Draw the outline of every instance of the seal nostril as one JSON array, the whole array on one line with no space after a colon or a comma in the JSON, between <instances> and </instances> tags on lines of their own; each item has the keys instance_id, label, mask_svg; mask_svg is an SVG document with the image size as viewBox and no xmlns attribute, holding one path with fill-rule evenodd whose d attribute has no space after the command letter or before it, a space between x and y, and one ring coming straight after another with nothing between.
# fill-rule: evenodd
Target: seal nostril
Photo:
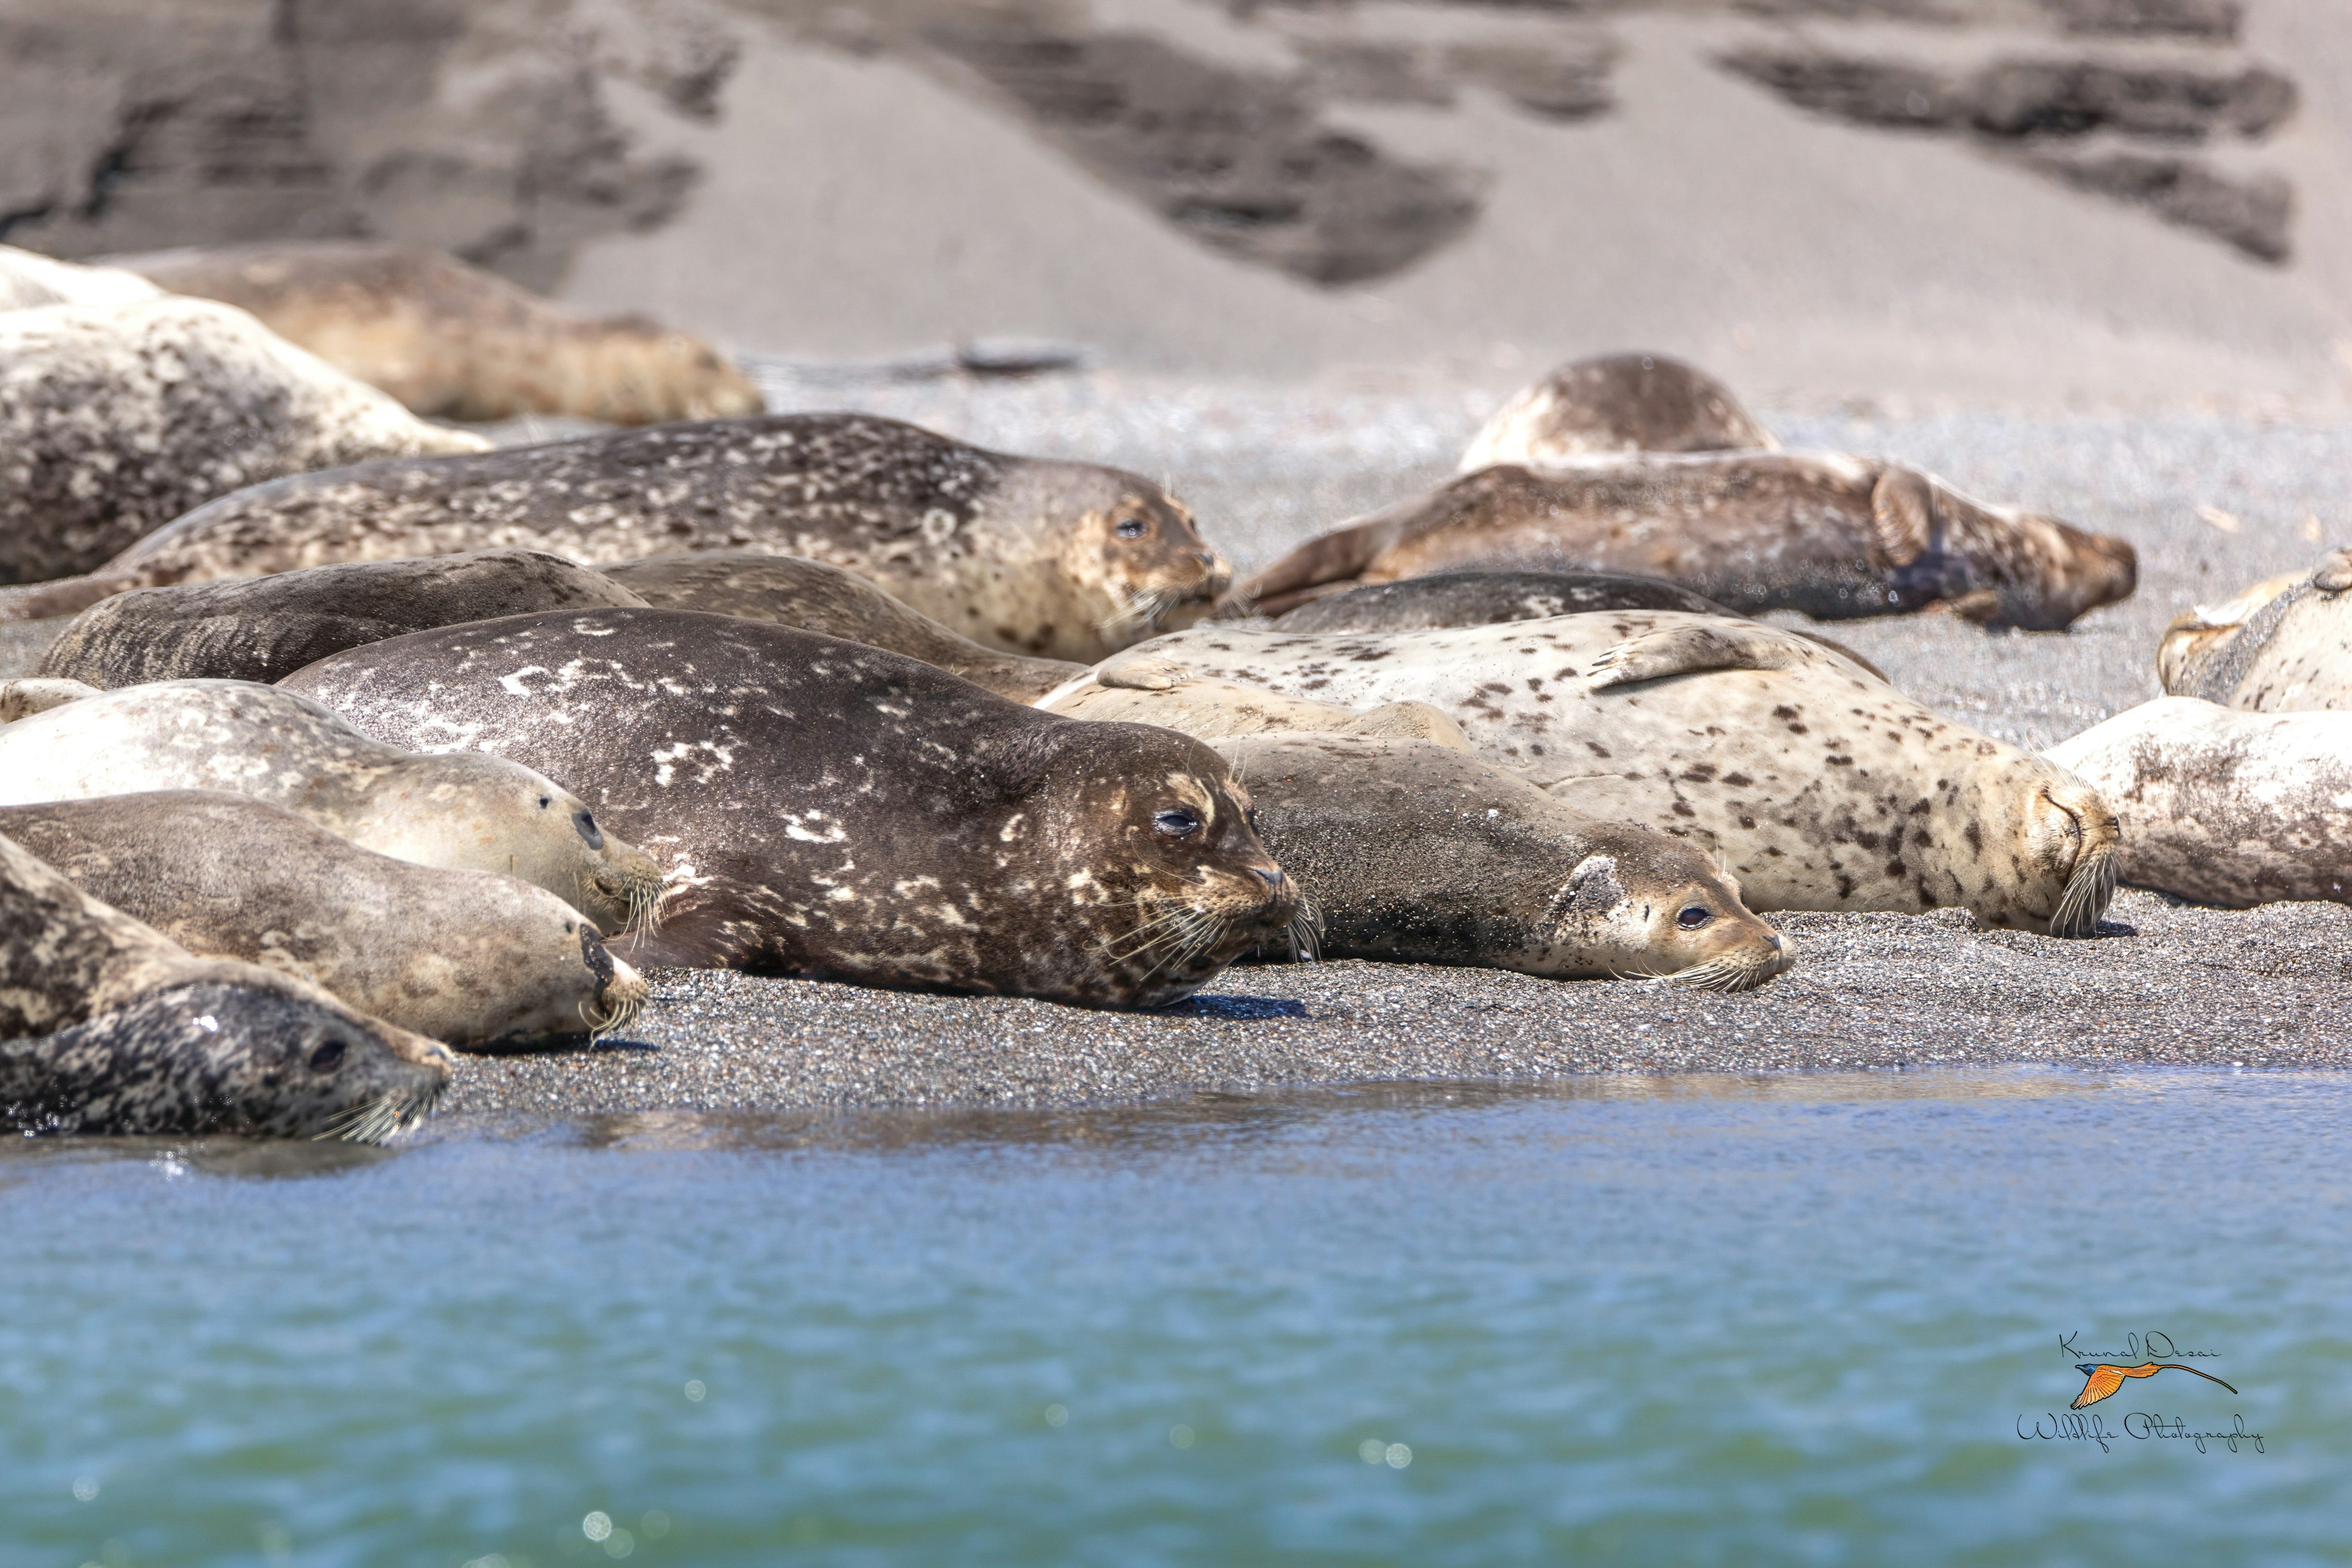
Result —
<instances>
[{"instance_id":1,"label":"seal nostril","mask_svg":"<svg viewBox=\"0 0 2352 1568\"><path fill-rule=\"evenodd\" d=\"M1252 872L1270 889L1279 889L1285 881L1285 874L1279 867L1252 867Z\"/></svg>"}]
</instances>

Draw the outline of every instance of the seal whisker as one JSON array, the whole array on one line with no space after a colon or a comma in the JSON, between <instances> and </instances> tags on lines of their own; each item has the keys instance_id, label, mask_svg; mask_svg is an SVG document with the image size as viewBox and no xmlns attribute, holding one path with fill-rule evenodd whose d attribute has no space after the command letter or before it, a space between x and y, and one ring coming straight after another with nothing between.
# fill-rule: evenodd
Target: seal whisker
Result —
<instances>
[{"instance_id":1,"label":"seal whisker","mask_svg":"<svg viewBox=\"0 0 2352 1568\"><path fill-rule=\"evenodd\" d=\"M2115 896L2119 878L2113 847L2102 845L2086 852L2076 865L2049 924L2053 936L2084 939L2094 934L2101 917Z\"/></svg>"}]
</instances>

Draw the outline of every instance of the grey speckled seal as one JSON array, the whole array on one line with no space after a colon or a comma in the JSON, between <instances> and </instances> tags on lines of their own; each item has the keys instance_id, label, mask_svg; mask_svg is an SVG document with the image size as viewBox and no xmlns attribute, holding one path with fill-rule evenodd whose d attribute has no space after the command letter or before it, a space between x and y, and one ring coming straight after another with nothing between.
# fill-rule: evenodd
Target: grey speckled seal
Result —
<instances>
[{"instance_id":1,"label":"grey speckled seal","mask_svg":"<svg viewBox=\"0 0 2352 1568\"><path fill-rule=\"evenodd\" d=\"M730 615L812 631L894 651L921 660L1013 700L1031 701L1085 671L1086 666L1071 661L1029 658L982 647L897 600L867 580L839 567L799 557L732 550L656 557L606 566L604 573L655 607Z\"/></svg>"},{"instance_id":2,"label":"grey speckled seal","mask_svg":"<svg viewBox=\"0 0 2352 1568\"><path fill-rule=\"evenodd\" d=\"M1693 846L1645 828L1591 820L1519 777L1460 752L1417 741L1286 734L1216 742L1251 792L1263 837L1316 909L1323 956L1500 968L1551 977L1661 977L1724 992L1753 989L1790 967L1791 954L1780 935L1748 910L1709 858Z\"/></svg>"},{"instance_id":3,"label":"grey speckled seal","mask_svg":"<svg viewBox=\"0 0 2352 1568\"><path fill-rule=\"evenodd\" d=\"M1779 443L1723 384L1692 365L1663 354L1633 353L1597 357L1565 364L1508 400L1477 433L1458 467L1465 473L1498 464L1551 467L1615 458L1643 451L1672 453L1775 448Z\"/></svg>"},{"instance_id":4,"label":"grey speckled seal","mask_svg":"<svg viewBox=\"0 0 2352 1568\"><path fill-rule=\"evenodd\" d=\"M2243 710L2271 712L2352 709L2352 552L2337 550L2322 558L2310 571L2264 580L2220 606L2200 609L2174 620L2158 647L2158 668L2165 691Z\"/></svg>"},{"instance_id":5,"label":"grey speckled seal","mask_svg":"<svg viewBox=\"0 0 2352 1568\"><path fill-rule=\"evenodd\" d=\"M101 689L178 679L220 679L273 682L310 663L349 647L442 625L549 609L641 606L645 600L591 569L539 551L495 550L433 557L311 567L272 576L133 590L103 600L80 615L52 644L39 668L39 676L80 680Z\"/></svg>"},{"instance_id":6,"label":"grey speckled seal","mask_svg":"<svg viewBox=\"0 0 2352 1568\"><path fill-rule=\"evenodd\" d=\"M1339 588L1326 596L1313 598L1279 617L1285 632L1398 631L1486 625L1602 610L1653 609L1728 616L1736 613L1706 597L1663 579L1605 572L1448 571L1388 583Z\"/></svg>"},{"instance_id":7,"label":"grey speckled seal","mask_svg":"<svg viewBox=\"0 0 2352 1568\"><path fill-rule=\"evenodd\" d=\"M438 1043L361 1016L304 981L251 964L193 956L134 920L92 899L37 858L0 837L0 1125L18 1131L142 1134L246 1133L378 1142L423 1117L448 1081L451 1058Z\"/></svg>"},{"instance_id":8,"label":"grey speckled seal","mask_svg":"<svg viewBox=\"0 0 2352 1568\"><path fill-rule=\"evenodd\" d=\"M0 808L0 832L101 900L195 953L251 962L302 977L370 1016L467 1049L514 1048L574 1043L635 1016L646 992L642 977L607 953L593 923L554 895L506 875L424 867L365 850L286 810L242 796L212 791L167 791Z\"/></svg>"},{"instance_id":9,"label":"grey speckled seal","mask_svg":"<svg viewBox=\"0 0 2352 1568\"><path fill-rule=\"evenodd\" d=\"M1188 511L1154 484L1115 469L997 455L890 419L831 414L773 416L653 427L458 458L371 463L252 488L193 511L86 577L0 595L0 616L24 619L71 612L124 588L281 572L338 561L377 560L498 547L540 548L591 563L731 547L816 558L857 573L951 630L1003 651L1089 661L1202 613L1231 583L1230 567L1202 542Z\"/></svg>"},{"instance_id":10,"label":"grey speckled seal","mask_svg":"<svg viewBox=\"0 0 2352 1568\"><path fill-rule=\"evenodd\" d=\"M278 687L241 681L184 680L133 686L63 704L0 728L0 805L19 805L163 790L218 789L276 804L363 847L421 865L505 873L544 889L586 913L605 932L616 932L651 906L660 890L658 869L645 853L606 835L582 801L551 781L514 763L487 756L415 756L366 738L320 704Z\"/></svg>"},{"instance_id":11,"label":"grey speckled seal","mask_svg":"<svg viewBox=\"0 0 2352 1568\"><path fill-rule=\"evenodd\" d=\"M796 973L906 988L1024 994L1097 1006L1153 1006L1180 999L1294 917L1296 895L1247 823L1248 801L1217 755L1194 740L1143 726L1071 721L1020 706L901 655L757 621L687 612L620 610L451 626L352 650L301 672L289 682L394 744L479 747L574 778L604 816L663 858L669 884L655 924L615 947L635 961Z\"/></svg>"},{"instance_id":12,"label":"grey speckled seal","mask_svg":"<svg viewBox=\"0 0 2352 1568\"><path fill-rule=\"evenodd\" d=\"M2127 597L2137 584L2137 554L2124 540L2085 533L2054 519L1978 502L1929 476L1888 464L1829 454L1738 452L1636 458L1587 467L1540 471L1511 465L1489 468L1309 542L1240 586L1237 596L1274 615L1336 584L1379 584L1457 569L1611 571L1670 580L1743 614L1791 608L1825 620L1942 608L1988 626L2060 630L2090 609Z\"/></svg>"},{"instance_id":13,"label":"grey speckled seal","mask_svg":"<svg viewBox=\"0 0 2352 1568\"><path fill-rule=\"evenodd\" d=\"M1809 640L1759 623L1667 612L1589 613L1495 626L1402 633L1305 636L1202 627L1153 641L1123 657L1169 659L1204 676L1349 705L1417 699L1449 713L1482 757L1522 774L1590 816L1651 826L1717 855L1751 909L1919 911L1958 905L1990 925L2088 935L2114 890L2115 815L2095 791L2054 765L1960 726L1902 697L1856 664Z\"/></svg>"}]
</instances>

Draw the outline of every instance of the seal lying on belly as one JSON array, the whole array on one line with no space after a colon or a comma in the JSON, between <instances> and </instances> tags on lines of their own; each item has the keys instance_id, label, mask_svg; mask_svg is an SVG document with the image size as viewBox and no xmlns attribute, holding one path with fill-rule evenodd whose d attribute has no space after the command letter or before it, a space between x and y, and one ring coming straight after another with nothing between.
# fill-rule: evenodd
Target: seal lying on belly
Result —
<instances>
[{"instance_id":1,"label":"seal lying on belly","mask_svg":"<svg viewBox=\"0 0 2352 1568\"><path fill-rule=\"evenodd\" d=\"M1521 778L1462 752L1421 742L1325 735L1241 737L1216 745L1250 788L1262 836L1317 910L1320 956L1502 968L1547 977L1660 977L1725 992L1753 989L1788 968L1793 959L1780 935L1745 909L1737 891L1696 847L1646 828L1590 820Z\"/></svg>"},{"instance_id":2,"label":"seal lying on belly","mask_svg":"<svg viewBox=\"0 0 2352 1568\"><path fill-rule=\"evenodd\" d=\"M255 963L305 979L367 1016L471 1050L573 1042L634 1016L646 992L643 979L607 954L594 926L552 893L501 874L426 868L368 851L276 806L219 791L172 791L0 808L0 832L95 897L195 953Z\"/></svg>"},{"instance_id":3,"label":"seal lying on belly","mask_svg":"<svg viewBox=\"0 0 2352 1568\"><path fill-rule=\"evenodd\" d=\"M748 377L708 343L639 316L599 320L579 316L505 279L440 252L355 242L278 242L216 249L188 248L109 258L113 264L181 294L221 300L249 311L274 331L425 416L468 421L501 420L530 413L558 414L626 425L739 416L761 412L764 401Z\"/></svg>"},{"instance_id":4,"label":"seal lying on belly","mask_svg":"<svg viewBox=\"0 0 2352 1568\"><path fill-rule=\"evenodd\" d=\"M657 923L615 946L638 963L731 967L915 989L1024 994L1089 1005L1146 1007L1178 1001L1294 918L1296 895L1247 823L1248 800L1217 756L1195 740L1143 726L1086 723L1035 712L898 654L755 621L686 612L622 610L519 617L427 632L343 652L289 680L368 731L401 745L479 747L572 777L604 816L664 858L672 874Z\"/></svg>"},{"instance_id":5,"label":"seal lying on belly","mask_svg":"<svg viewBox=\"0 0 2352 1568\"><path fill-rule=\"evenodd\" d=\"M139 1134L245 1133L379 1142L424 1117L448 1080L450 1054L438 1043L361 1016L304 981L256 965L190 955L154 931L93 899L24 849L0 837L0 1125L18 1131Z\"/></svg>"},{"instance_id":6,"label":"seal lying on belly","mask_svg":"<svg viewBox=\"0 0 2352 1568\"><path fill-rule=\"evenodd\" d=\"M2084 778L2113 803L2124 827L2118 867L2123 880L2202 903L2239 909L2282 899L2352 902L2352 712L2251 713L2191 698L2167 696L2128 710L2049 750L2050 760Z\"/></svg>"},{"instance_id":7,"label":"seal lying on belly","mask_svg":"<svg viewBox=\"0 0 2352 1568\"><path fill-rule=\"evenodd\" d=\"M1309 542L1240 586L1236 595L1276 616L1332 584L1381 584L1454 569L1579 569L1642 574L1675 582L1743 614L1790 608L1824 620L1942 608L1988 626L2060 630L2090 609L2127 597L2136 584L2136 553L2125 541L2084 532L2054 519L1980 503L1927 476L1896 466L1828 454L1741 452L1642 458L1545 473L1513 465L1490 468Z\"/></svg>"},{"instance_id":8,"label":"seal lying on belly","mask_svg":"<svg viewBox=\"0 0 2352 1568\"><path fill-rule=\"evenodd\" d=\"M1202 627L1158 639L1124 657L1180 663L1199 675L1348 705L1416 699L1445 710L1486 759L1520 773L1591 817L1652 826L1719 856L1750 909L1922 910L1960 905L1990 925L2088 935L2113 892L2114 815L2093 790L2052 764L1954 723L1902 697L1852 661L1797 636L1758 623L1667 612L1607 612L1485 627L1380 635L1298 636Z\"/></svg>"},{"instance_id":9,"label":"seal lying on belly","mask_svg":"<svg viewBox=\"0 0 2352 1568\"><path fill-rule=\"evenodd\" d=\"M1388 703L1360 710L1280 695L1259 688L1195 678L1184 666L1143 655L1123 655L1056 688L1034 705L1044 710L1091 721L1149 723L1205 740L1267 733L1327 733L1426 742L1450 750L1467 751L1470 745L1456 724L1439 710L1417 701Z\"/></svg>"},{"instance_id":10,"label":"seal lying on belly","mask_svg":"<svg viewBox=\"0 0 2352 1568\"><path fill-rule=\"evenodd\" d=\"M361 847L420 865L509 874L545 889L584 912L604 931L617 931L659 896L659 870L644 852L607 836L581 800L548 779L510 761L481 756L416 756L372 741L316 702L278 687L239 681L186 680L139 685L68 702L0 728L0 806L177 789L219 789L283 807Z\"/></svg>"},{"instance_id":11,"label":"seal lying on belly","mask_svg":"<svg viewBox=\"0 0 2352 1568\"><path fill-rule=\"evenodd\" d=\"M482 438L422 422L386 397L275 337L242 311L212 302L167 297L109 306L63 306L0 313L0 583L21 584L92 571L142 536L216 496L289 474L397 455L481 452ZM19 618L65 613L91 602L85 600Z\"/></svg>"},{"instance_id":12,"label":"seal lying on belly","mask_svg":"<svg viewBox=\"0 0 2352 1568\"><path fill-rule=\"evenodd\" d=\"M1336 587L1328 595L1313 598L1280 616L1280 629L1289 632L1393 631L1486 625L1604 610L1652 609L1730 616L1735 611L1664 579L1607 572L1447 571L1391 583Z\"/></svg>"},{"instance_id":13,"label":"seal lying on belly","mask_svg":"<svg viewBox=\"0 0 2352 1568\"><path fill-rule=\"evenodd\" d=\"M24 618L74 610L121 588L275 573L332 562L439 554L498 546L545 549L590 563L743 547L822 560L855 572L950 629L1000 650L1090 662L1150 634L1171 613L1184 625L1228 586L1231 568L1202 541L1188 512L1155 485L1113 469L998 455L885 418L833 414L778 416L654 427L452 458L379 462L254 488L191 512L88 577L0 598L0 612Z\"/></svg>"},{"instance_id":14,"label":"seal lying on belly","mask_svg":"<svg viewBox=\"0 0 2352 1568\"><path fill-rule=\"evenodd\" d=\"M1642 451L1670 453L1776 448L1779 443L1721 382L1693 366L1660 353L1621 353L1572 362L1517 394L1485 424L1465 452L1458 470L1466 473L1499 464L1553 467L1613 458Z\"/></svg>"},{"instance_id":15,"label":"seal lying on belly","mask_svg":"<svg viewBox=\"0 0 2352 1568\"><path fill-rule=\"evenodd\" d=\"M181 679L226 679L268 683L343 648L443 625L540 610L643 605L640 597L591 569L543 552L497 550L406 560L355 563L302 569L273 576L133 590L103 600L80 615L52 644L39 668L40 676L79 680L101 689Z\"/></svg>"},{"instance_id":16,"label":"seal lying on belly","mask_svg":"<svg viewBox=\"0 0 2352 1568\"><path fill-rule=\"evenodd\" d=\"M820 561L747 551L710 551L609 564L604 574L655 607L730 615L815 632L907 655L1016 701L1031 701L1087 670L1075 661L1027 658L982 647L897 600L862 576Z\"/></svg>"},{"instance_id":17,"label":"seal lying on belly","mask_svg":"<svg viewBox=\"0 0 2352 1568\"><path fill-rule=\"evenodd\" d=\"M2163 689L2171 695L2197 698L2241 710L2274 712L2352 709L2352 552L2336 550L2309 571L2263 581L2221 606L2179 617L2168 627L2157 658Z\"/></svg>"}]
</instances>

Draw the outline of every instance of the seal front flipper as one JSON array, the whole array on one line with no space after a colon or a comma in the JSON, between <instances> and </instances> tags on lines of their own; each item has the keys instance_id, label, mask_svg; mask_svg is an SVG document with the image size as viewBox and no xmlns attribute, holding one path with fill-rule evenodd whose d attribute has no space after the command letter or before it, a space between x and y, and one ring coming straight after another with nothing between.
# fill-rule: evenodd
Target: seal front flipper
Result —
<instances>
[{"instance_id":1,"label":"seal front flipper","mask_svg":"<svg viewBox=\"0 0 2352 1568\"><path fill-rule=\"evenodd\" d=\"M1910 566L1927 552L1932 539L1934 507L1932 489L1926 477L1907 469L1890 468L1879 478L1872 492L1872 525L1870 543L1873 563L1885 572Z\"/></svg>"},{"instance_id":2,"label":"seal front flipper","mask_svg":"<svg viewBox=\"0 0 2352 1568\"><path fill-rule=\"evenodd\" d=\"M1589 689L1598 690L1679 676L1721 670L1781 670L1834 660L1850 668L1859 668L1822 646L1769 626L1696 617L1685 624L1665 626L1612 646L1601 654L1585 678Z\"/></svg>"},{"instance_id":3,"label":"seal front flipper","mask_svg":"<svg viewBox=\"0 0 2352 1568\"><path fill-rule=\"evenodd\" d=\"M1104 662L1093 671L1093 679L1103 688L1159 691L1174 689L1194 679L1190 668L1180 661L1147 652L1116 658Z\"/></svg>"}]
</instances>

